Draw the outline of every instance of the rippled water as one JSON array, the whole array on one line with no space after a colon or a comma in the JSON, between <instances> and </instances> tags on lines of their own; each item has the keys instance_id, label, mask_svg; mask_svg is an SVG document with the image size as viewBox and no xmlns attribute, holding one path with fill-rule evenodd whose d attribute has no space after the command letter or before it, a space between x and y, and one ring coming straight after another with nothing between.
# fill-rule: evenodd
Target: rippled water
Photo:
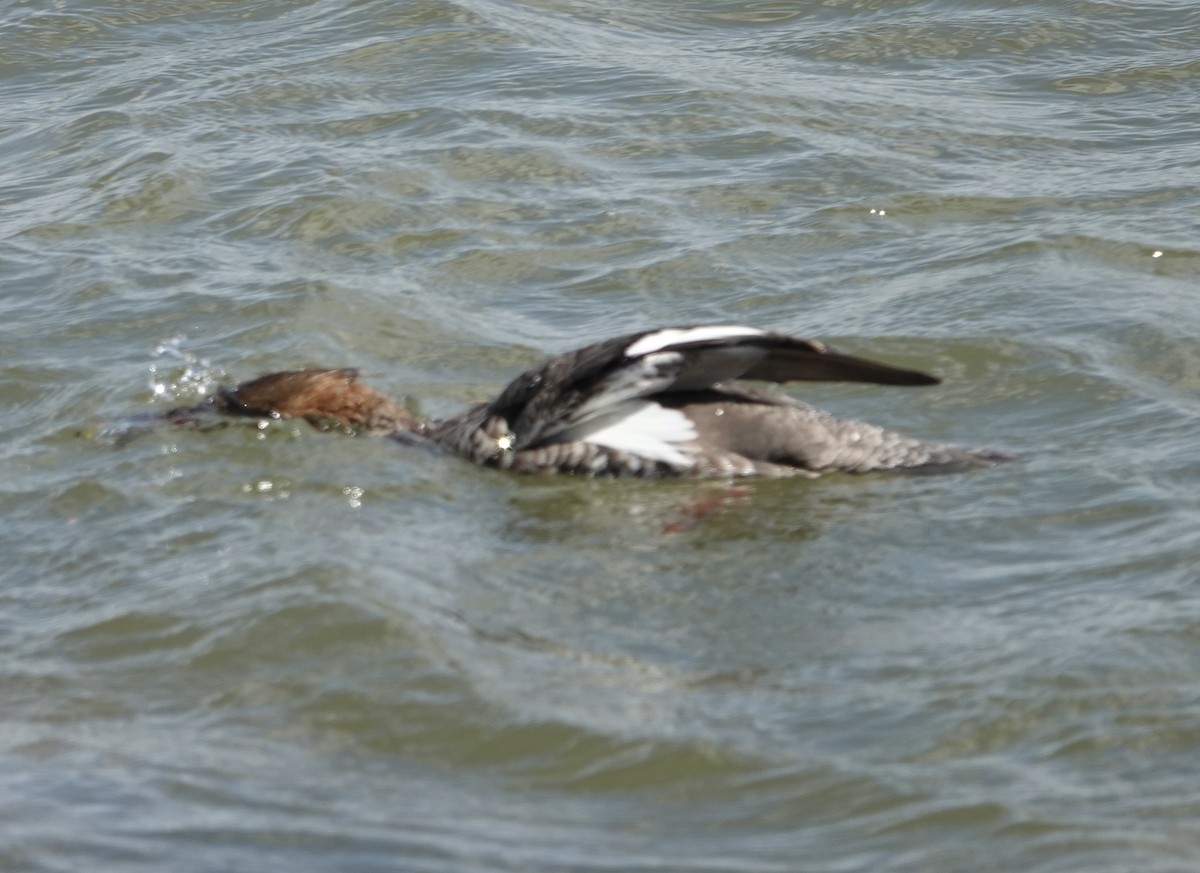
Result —
<instances>
[{"instance_id":1,"label":"rippled water","mask_svg":"<svg viewBox=\"0 0 1200 873\"><path fill-rule=\"evenodd\" d=\"M0 541L0 868L7 870L504 870L937 871L1194 870L1200 857L1200 447L1200 103L1200 16L1192 3L664 2L77 3L7 5L0 63L0 386L4 520ZM356 364L386 391L414 394L433 415L489 395L542 355L643 326L732 319L822 338L946 376L945 386L918 392L817 386L800 392L819 405L926 437L1016 450L1024 463L960 477L845 477L760 483L694 524L687 507L721 494L712 484L521 480L390 443L282 425L113 439L103 421L193 400L220 382L305 364Z\"/></svg>"}]
</instances>

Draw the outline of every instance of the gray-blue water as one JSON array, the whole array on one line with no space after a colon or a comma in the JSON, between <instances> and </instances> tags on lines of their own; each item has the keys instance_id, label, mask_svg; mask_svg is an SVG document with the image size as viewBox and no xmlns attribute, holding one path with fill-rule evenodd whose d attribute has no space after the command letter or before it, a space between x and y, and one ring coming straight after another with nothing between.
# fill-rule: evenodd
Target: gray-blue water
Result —
<instances>
[{"instance_id":1,"label":"gray-blue water","mask_svg":"<svg viewBox=\"0 0 1200 873\"><path fill-rule=\"evenodd\" d=\"M1193 2L666 2L96 2L4 3L0 27L0 869L18 871L962 871L1191 871L1200 866L1200 154L1200 13ZM960 477L871 476L760 483L697 523L676 523L716 485L520 479L392 443L280 425L111 439L104 421L192 402L219 383L301 365L358 365L374 384L439 416L490 394L543 355L644 326L735 320L822 339L946 377L944 386L916 391L818 385L791 389L814 404L924 437L1018 451L1024 462Z\"/></svg>"}]
</instances>

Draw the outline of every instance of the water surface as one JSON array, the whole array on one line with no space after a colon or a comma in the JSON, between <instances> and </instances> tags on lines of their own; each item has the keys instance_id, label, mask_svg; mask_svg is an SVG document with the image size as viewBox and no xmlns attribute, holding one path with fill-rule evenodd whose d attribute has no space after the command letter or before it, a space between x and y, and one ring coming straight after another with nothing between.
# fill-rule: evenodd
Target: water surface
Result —
<instances>
[{"instance_id":1,"label":"water surface","mask_svg":"<svg viewBox=\"0 0 1200 873\"><path fill-rule=\"evenodd\" d=\"M1189 3L637 2L92 3L10 5L0 66L0 391L5 522L0 539L0 868L23 871L126 870L724 871L1191 870L1200 854L1200 592L1197 588L1200 386L1199 17ZM823 385L795 390L815 404L926 437L1018 451L1023 463L957 477L848 477L757 484L696 524L687 507L719 497L721 485L518 479L384 441L323 434L293 424L113 438L102 422L194 401L219 383L304 364L350 365L436 416L493 393L524 366L586 341L653 325L733 320L773 327L942 374L945 385L917 392Z\"/></svg>"}]
</instances>

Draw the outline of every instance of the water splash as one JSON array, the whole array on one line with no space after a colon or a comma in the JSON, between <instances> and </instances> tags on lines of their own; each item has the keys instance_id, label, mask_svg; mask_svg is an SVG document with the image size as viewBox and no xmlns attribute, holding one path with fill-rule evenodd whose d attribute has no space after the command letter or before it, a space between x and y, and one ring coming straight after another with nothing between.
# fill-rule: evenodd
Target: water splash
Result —
<instances>
[{"instance_id":1,"label":"water splash","mask_svg":"<svg viewBox=\"0 0 1200 873\"><path fill-rule=\"evenodd\" d=\"M156 343L154 355L167 360L150 364L149 387L156 402L161 401L174 405L212 394L226 377L225 372L205 358L200 357L184 348L187 339L186 335L179 334Z\"/></svg>"}]
</instances>

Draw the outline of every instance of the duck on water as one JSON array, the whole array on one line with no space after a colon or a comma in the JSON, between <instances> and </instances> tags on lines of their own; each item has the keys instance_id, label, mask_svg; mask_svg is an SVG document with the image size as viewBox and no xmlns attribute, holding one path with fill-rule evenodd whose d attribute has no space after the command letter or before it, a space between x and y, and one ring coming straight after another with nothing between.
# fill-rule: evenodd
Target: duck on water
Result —
<instances>
[{"instance_id":1,"label":"duck on water","mask_svg":"<svg viewBox=\"0 0 1200 873\"><path fill-rule=\"evenodd\" d=\"M518 376L495 398L442 421L422 420L396 401L358 381L356 369L318 369L278 372L220 390L198 407L171 410L163 416L172 423L191 424L206 413L281 419L302 418L317 426L333 426L405 440L427 441L477 464L525 473L562 473L595 476L669 476L703 478L814 476L833 471L862 472L881 470L948 472L990 466L1009 458L1004 453L924 442L871 424L840 419L787 396L749 387L736 382L845 381L901 386L935 385L938 377L838 352L821 343L745 326L713 325L657 329L615 337L552 358Z\"/></svg>"}]
</instances>

